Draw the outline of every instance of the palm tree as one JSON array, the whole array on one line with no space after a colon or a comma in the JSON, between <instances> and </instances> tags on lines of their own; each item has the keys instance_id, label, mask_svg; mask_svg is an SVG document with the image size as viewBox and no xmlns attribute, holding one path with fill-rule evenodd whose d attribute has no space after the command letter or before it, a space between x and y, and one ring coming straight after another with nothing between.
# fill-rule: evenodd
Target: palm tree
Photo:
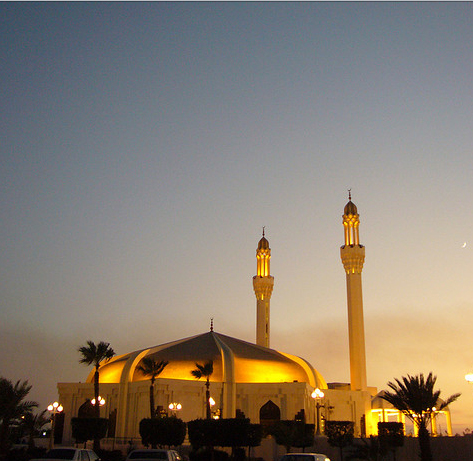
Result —
<instances>
[{"instance_id":1,"label":"palm tree","mask_svg":"<svg viewBox=\"0 0 473 461\"><path fill-rule=\"evenodd\" d=\"M43 427L52 420L46 416L47 410L42 411L42 412L34 414L31 412L26 413L22 421L22 425L24 429L28 436L28 446L30 449L35 447L34 441L34 437L40 432Z\"/></svg>"},{"instance_id":2,"label":"palm tree","mask_svg":"<svg viewBox=\"0 0 473 461\"><path fill-rule=\"evenodd\" d=\"M100 341L97 345L92 341L87 341L87 346L83 346L78 349L78 351L81 355L79 362L89 365L93 364L95 368L94 379L95 417L100 419L99 385L99 369L102 362L108 362L115 354L114 350L111 348L109 343ZM94 451L100 450L100 439L96 438L94 440Z\"/></svg>"},{"instance_id":3,"label":"palm tree","mask_svg":"<svg viewBox=\"0 0 473 461\"><path fill-rule=\"evenodd\" d=\"M390 403L397 409L403 413L414 423L418 430L418 434L420 451L420 457L422 461L432 461L432 457L428 427L434 413L443 409L458 398L461 394L454 394L446 399L440 400L440 390L434 391L434 387L436 382L437 377L430 372L425 380L422 373L416 376L412 376L408 375L400 380L395 378L395 382L388 382L388 386L392 389L392 392L386 391L382 398Z\"/></svg>"},{"instance_id":4,"label":"palm tree","mask_svg":"<svg viewBox=\"0 0 473 461\"><path fill-rule=\"evenodd\" d=\"M191 373L197 380L203 377L206 378L206 384L205 382L206 390L206 415L207 419L211 419L210 394L210 377L213 373L213 361L209 359L203 366L196 362L196 369L192 370Z\"/></svg>"},{"instance_id":5,"label":"palm tree","mask_svg":"<svg viewBox=\"0 0 473 461\"><path fill-rule=\"evenodd\" d=\"M151 383L149 393L150 391L150 413L152 419L156 416L156 412L154 400L154 383L157 377L164 369L168 365L169 361L157 361L151 357L144 357L139 366L137 366L137 370L141 372L144 376L150 376Z\"/></svg>"},{"instance_id":6,"label":"palm tree","mask_svg":"<svg viewBox=\"0 0 473 461\"><path fill-rule=\"evenodd\" d=\"M32 387L27 380L22 382L19 380L14 384L6 378L0 377L0 457L4 456L8 448L8 444L11 424L16 421L29 412L31 412L33 408L38 406L37 402L25 400Z\"/></svg>"}]
</instances>

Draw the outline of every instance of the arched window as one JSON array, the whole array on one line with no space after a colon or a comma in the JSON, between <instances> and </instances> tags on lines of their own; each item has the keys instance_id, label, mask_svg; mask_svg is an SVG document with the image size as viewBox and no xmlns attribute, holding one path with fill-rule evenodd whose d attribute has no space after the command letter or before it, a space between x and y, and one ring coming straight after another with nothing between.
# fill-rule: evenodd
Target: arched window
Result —
<instances>
[{"instance_id":1,"label":"arched window","mask_svg":"<svg viewBox=\"0 0 473 461\"><path fill-rule=\"evenodd\" d=\"M265 429L280 420L281 416L280 415L280 408L273 402L270 400L260 408L260 423Z\"/></svg>"},{"instance_id":2,"label":"arched window","mask_svg":"<svg viewBox=\"0 0 473 461\"><path fill-rule=\"evenodd\" d=\"M94 407L91 402L89 398L79 407L78 412L78 417L81 418L91 418L95 417L95 412Z\"/></svg>"}]
</instances>

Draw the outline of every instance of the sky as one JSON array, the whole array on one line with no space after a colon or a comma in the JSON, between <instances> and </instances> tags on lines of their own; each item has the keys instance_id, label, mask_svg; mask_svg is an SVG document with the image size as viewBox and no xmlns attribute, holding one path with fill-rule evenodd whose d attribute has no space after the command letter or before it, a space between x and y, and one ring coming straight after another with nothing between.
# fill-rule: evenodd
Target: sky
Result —
<instances>
[{"instance_id":1,"label":"sky","mask_svg":"<svg viewBox=\"0 0 473 461\"><path fill-rule=\"evenodd\" d=\"M463 377L473 369L473 178L473 4L469 2L373 3L213 3L0 3L0 203L2 220L0 262L0 375L14 381L27 379L33 386L30 396L44 408L57 398L56 382L84 382L91 368L80 364L77 349L88 340L109 342L118 355L206 332L213 317L215 332L255 342L256 300L251 283L256 271L255 251L264 226L272 250L271 269L275 282L271 303L271 348L304 357L330 382L349 382L345 275L338 251L343 242L342 216L350 188L360 215L360 241L366 247L363 286L368 383L382 390L395 378L433 371L444 397L461 391L461 397L451 406L454 434L473 428L473 388Z\"/></svg>"}]
</instances>

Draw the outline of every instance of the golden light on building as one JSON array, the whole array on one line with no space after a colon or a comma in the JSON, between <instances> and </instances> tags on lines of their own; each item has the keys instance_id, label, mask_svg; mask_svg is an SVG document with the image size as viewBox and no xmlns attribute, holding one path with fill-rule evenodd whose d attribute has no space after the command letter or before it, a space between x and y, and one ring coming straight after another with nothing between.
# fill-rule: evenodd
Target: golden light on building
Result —
<instances>
[{"instance_id":1,"label":"golden light on building","mask_svg":"<svg viewBox=\"0 0 473 461\"><path fill-rule=\"evenodd\" d=\"M268 240L265 237L265 231L263 226L263 235L258 244L256 252L257 266L257 274L253 278L253 286L257 301L257 314L256 337L256 343L260 346L270 348L270 299L272 294L274 283L274 278L270 274L270 265L271 251Z\"/></svg>"}]
</instances>

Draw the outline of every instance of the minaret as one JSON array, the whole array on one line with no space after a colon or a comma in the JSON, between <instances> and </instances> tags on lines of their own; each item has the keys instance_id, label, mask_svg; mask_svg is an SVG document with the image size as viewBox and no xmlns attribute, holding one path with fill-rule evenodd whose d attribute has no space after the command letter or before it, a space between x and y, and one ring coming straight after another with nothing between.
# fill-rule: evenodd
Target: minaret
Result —
<instances>
[{"instance_id":1,"label":"minaret","mask_svg":"<svg viewBox=\"0 0 473 461\"><path fill-rule=\"evenodd\" d=\"M262 346L269 348L270 344L270 300L274 283L274 278L270 274L270 262L271 252L268 241L265 237L264 226L263 229L263 235L258 244L256 252L257 264L257 275L253 277L253 285L257 301L256 336L256 344Z\"/></svg>"},{"instance_id":2,"label":"minaret","mask_svg":"<svg viewBox=\"0 0 473 461\"><path fill-rule=\"evenodd\" d=\"M362 290L362 281L361 276L365 255L365 248L359 242L359 215L357 211L357 207L351 202L351 191L349 191L349 201L344 209L343 220L345 239L345 243L341 248L341 258L346 274L349 341L351 390L367 390L365 347Z\"/></svg>"}]
</instances>

